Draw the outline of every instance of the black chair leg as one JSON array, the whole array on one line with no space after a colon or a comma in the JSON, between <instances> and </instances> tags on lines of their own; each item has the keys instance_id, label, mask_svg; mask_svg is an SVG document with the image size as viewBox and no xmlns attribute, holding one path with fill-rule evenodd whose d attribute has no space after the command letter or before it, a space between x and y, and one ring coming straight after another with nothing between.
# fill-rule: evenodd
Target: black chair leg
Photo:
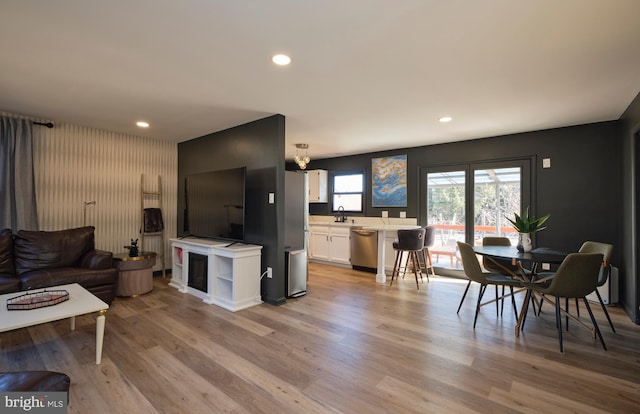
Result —
<instances>
[{"instance_id":1,"label":"black chair leg","mask_svg":"<svg viewBox=\"0 0 640 414\"><path fill-rule=\"evenodd\" d=\"M599 300L600 304L607 319L614 333L616 332L614 326L607 310L604 303L598 290L596 289L595 291Z\"/></svg>"},{"instance_id":2,"label":"black chair leg","mask_svg":"<svg viewBox=\"0 0 640 414\"><path fill-rule=\"evenodd\" d=\"M504 302L505 289L505 285L503 285L502 288L502 296L501 303L500 314L501 318L503 316Z\"/></svg>"},{"instance_id":3,"label":"black chair leg","mask_svg":"<svg viewBox=\"0 0 640 414\"><path fill-rule=\"evenodd\" d=\"M478 299L476 307L476 312L475 314L473 327L475 330L478 315L480 310L481 300L487 287L487 285L485 284L481 284L480 290L478 295Z\"/></svg>"},{"instance_id":4,"label":"black chair leg","mask_svg":"<svg viewBox=\"0 0 640 414\"><path fill-rule=\"evenodd\" d=\"M461 307L466 296L472 281L470 279L469 281L464 292L460 302L457 311L457 313L458 315L461 308Z\"/></svg>"},{"instance_id":5,"label":"black chair leg","mask_svg":"<svg viewBox=\"0 0 640 414\"><path fill-rule=\"evenodd\" d=\"M587 309L592 322L598 336L605 351L606 350L607 350L605 343L596 321L591 310L590 306L586 297L583 297L584 304Z\"/></svg>"},{"instance_id":6,"label":"black chair leg","mask_svg":"<svg viewBox=\"0 0 640 414\"><path fill-rule=\"evenodd\" d=\"M561 313L560 298L556 297L555 299L556 315L556 321L558 333L559 343L560 352L563 353L563 347L562 332L561 319L562 321Z\"/></svg>"},{"instance_id":7,"label":"black chair leg","mask_svg":"<svg viewBox=\"0 0 640 414\"><path fill-rule=\"evenodd\" d=\"M523 305L523 310L524 314L522 318L522 322L520 327L521 331L524 331L524 327L528 313L528 309L529 305L528 305L527 301L530 301L535 300L535 296L533 295L531 290L528 289L525 294L525 299L524 299L526 306Z\"/></svg>"},{"instance_id":8,"label":"black chair leg","mask_svg":"<svg viewBox=\"0 0 640 414\"><path fill-rule=\"evenodd\" d=\"M517 321L518 317L517 308L516 306L515 299L514 295L513 286L510 286L509 289L510 289L512 305L513 307L515 318Z\"/></svg>"},{"instance_id":9,"label":"black chair leg","mask_svg":"<svg viewBox=\"0 0 640 414\"><path fill-rule=\"evenodd\" d=\"M538 316L540 316L540 314L543 302L544 302L544 294L541 294L540 303L539 301L538 310Z\"/></svg>"},{"instance_id":10,"label":"black chair leg","mask_svg":"<svg viewBox=\"0 0 640 414\"><path fill-rule=\"evenodd\" d=\"M539 311L536 310L536 304L535 295L532 294L532 300L530 300L530 303L533 310L534 316L539 316Z\"/></svg>"},{"instance_id":11,"label":"black chair leg","mask_svg":"<svg viewBox=\"0 0 640 414\"><path fill-rule=\"evenodd\" d=\"M499 297L499 290L498 285L495 285L495 289L496 307L496 319L499 315L499 305L500 299L498 299Z\"/></svg>"},{"instance_id":12,"label":"black chair leg","mask_svg":"<svg viewBox=\"0 0 640 414\"><path fill-rule=\"evenodd\" d=\"M534 316L539 316L539 310L536 310L536 305L535 296L533 296L534 300L531 301L531 304L534 312Z\"/></svg>"},{"instance_id":13,"label":"black chair leg","mask_svg":"<svg viewBox=\"0 0 640 414\"><path fill-rule=\"evenodd\" d=\"M567 298L565 298L565 311L568 314L569 310L569 299ZM566 317L565 315L566 328L567 332L569 329L569 319L568 315Z\"/></svg>"}]
</instances>

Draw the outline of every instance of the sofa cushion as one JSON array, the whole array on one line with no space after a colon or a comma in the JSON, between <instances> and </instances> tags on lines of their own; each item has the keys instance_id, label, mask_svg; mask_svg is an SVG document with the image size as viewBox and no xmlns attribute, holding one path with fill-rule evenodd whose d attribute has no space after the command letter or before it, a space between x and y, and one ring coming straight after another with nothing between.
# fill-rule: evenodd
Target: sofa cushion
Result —
<instances>
[{"instance_id":1,"label":"sofa cushion","mask_svg":"<svg viewBox=\"0 0 640 414\"><path fill-rule=\"evenodd\" d=\"M19 230L14 239L14 257L16 274L21 275L26 272L41 269L46 269L73 266L77 265L83 255L94 248L94 226L88 226L79 228L56 231L33 231Z\"/></svg>"},{"instance_id":2,"label":"sofa cushion","mask_svg":"<svg viewBox=\"0 0 640 414\"><path fill-rule=\"evenodd\" d=\"M15 276L14 262L13 257L13 235L11 229L4 229L0 231L0 277L8 277Z\"/></svg>"},{"instance_id":3,"label":"sofa cushion","mask_svg":"<svg viewBox=\"0 0 640 414\"><path fill-rule=\"evenodd\" d=\"M21 281L19 278L11 276L5 277L7 276L0 276L0 294L18 292L21 288Z\"/></svg>"},{"instance_id":4,"label":"sofa cushion","mask_svg":"<svg viewBox=\"0 0 640 414\"><path fill-rule=\"evenodd\" d=\"M75 283L79 284L87 289L94 286L109 285L113 285L116 281L118 272L116 268L95 270L76 267L58 267L60 268L43 269L39 269L24 273L21 276L22 285L20 290L26 290Z\"/></svg>"}]
</instances>

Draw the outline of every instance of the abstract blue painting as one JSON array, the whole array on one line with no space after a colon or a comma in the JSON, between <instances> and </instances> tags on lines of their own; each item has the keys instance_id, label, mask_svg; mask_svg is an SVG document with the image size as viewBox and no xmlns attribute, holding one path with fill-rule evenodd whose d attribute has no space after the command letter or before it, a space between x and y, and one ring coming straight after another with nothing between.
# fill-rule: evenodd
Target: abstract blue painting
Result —
<instances>
[{"instance_id":1,"label":"abstract blue painting","mask_svg":"<svg viewBox=\"0 0 640 414\"><path fill-rule=\"evenodd\" d=\"M372 158L372 207L407 207L407 155L399 155L390 157L376 158Z\"/></svg>"}]
</instances>

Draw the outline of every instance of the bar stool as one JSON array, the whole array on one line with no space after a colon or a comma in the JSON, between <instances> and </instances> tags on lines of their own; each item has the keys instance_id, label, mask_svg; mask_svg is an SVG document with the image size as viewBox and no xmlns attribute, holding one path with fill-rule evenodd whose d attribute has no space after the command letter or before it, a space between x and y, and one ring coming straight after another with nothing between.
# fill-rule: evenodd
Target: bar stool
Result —
<instances>
[{"instance_id":1,"label":"bar stool","mask_svg":"<svg viewBox=\"0 0 640 414\"><path fill-rule=\"evenodd\" d=\"M397 231L398 237L396 256L393 269L390 286L392 286L394 278L398 277L402 266L401 267L405 251L408 255L407 264L411 263L415 277L417 287L419 290L418 275L419 273L422 280L422 273L418 254L420 251L424 259L424 248L425 228L419 228L417 229L401 229Z\"/></svg>"},{"instance_id":2,"label":"bar stool","mask_svg":"<svg viewBox=\"0 0 640 414\"><path fill-rule=\"evenodd\" d=\"M425 273L427 276L427 281L429 277L429 269L431 269L431 273L435 278L435 270L433 266L431 254L428 248L432 247L435 241L436 230L436 226L424 226L425 232L423 254L423 258Z\"/></svg>"}]
</instances>

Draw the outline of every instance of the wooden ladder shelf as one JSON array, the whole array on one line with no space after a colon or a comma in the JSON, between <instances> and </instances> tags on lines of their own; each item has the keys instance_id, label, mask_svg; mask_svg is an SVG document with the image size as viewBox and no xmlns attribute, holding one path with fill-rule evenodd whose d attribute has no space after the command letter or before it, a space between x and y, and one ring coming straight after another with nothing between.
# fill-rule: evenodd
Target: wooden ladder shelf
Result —
<instances>
[{"instance_id":1,"label":"wooden ladder shelf","mask_svg":"<svg viewBox=\"0 0 640 414\"><path fill-rule=\"evenodd\" d=\"M163 208L162 201L162 183L161 176L157 176L157 190L153 191L150 191L145 188L145 177L143 173L141 176L141 212L140 210L141 224L140 231L141 235L140 250L145 252L145 238L152 237L160 237L161 252L156 254L160 260L163 278L166 277L165 268L165 235L164 226L163 224L161 230L152 232L146 231L145 220L145 209L148 208L147 202L156 201L157 207L162 215Z\"/></svg>"}]
</instances>

